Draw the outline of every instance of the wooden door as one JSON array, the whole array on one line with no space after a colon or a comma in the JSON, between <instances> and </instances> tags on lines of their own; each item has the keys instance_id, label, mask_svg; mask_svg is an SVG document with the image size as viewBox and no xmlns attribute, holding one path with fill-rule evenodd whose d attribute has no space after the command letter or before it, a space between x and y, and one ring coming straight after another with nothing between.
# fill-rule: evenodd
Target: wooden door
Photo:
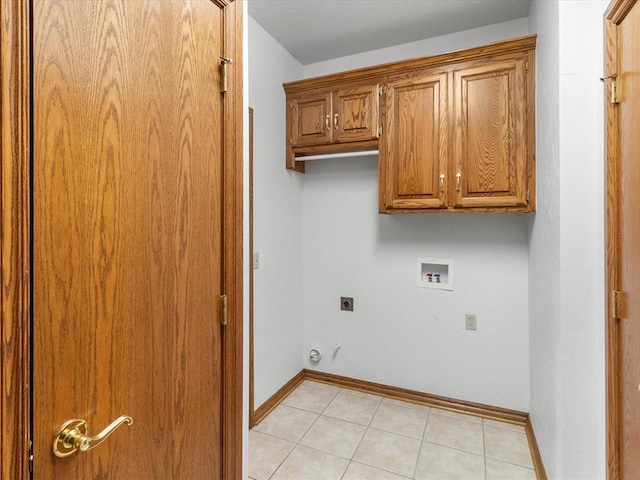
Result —
<instances>
[{"instance_id":1,"label":"wooden door","mask_svg":"<svg viewBox=\"0 0 640 480\"><path fill-rule=\"evenodd\" d=\"M521 207L527 204L526 182L527 178L527 119L526 58L495 61L454 71L454 131L453 154L455 166L451 173L455 178L454 207Z\"/></svg>"},{"instance_id":2,"label":"wooden door","mask_svg":"<svg viewBox=\"0 0 640 480\"><path fill-rule=\"evenodd\" d=\"M76 478L81 479L211 479L223 477L222 453L223 429L223 334L220 315L223 272L223 97L220 92L220 57L224 52L224 5L207 0L141 1L33 0L33 388L34 479ZM59 459L52 454L52 445L58 428L69 419L85 419L92 437L121 415L131 416L134 424L121 426L97 448Z\"/></svg>"},{"instance_id":3,"label":"wooden door","mask_svg":"<svg viewBox=\"0 0 640 480\"><path fill-rule=\"evenodd\" d=\"M449 157L447 73L421 73L412 78L392 82L387 85L385 123L384 133L381 139L379 164L381 191L380 212L445 208L447 203L447 186L449 182L447 167Z\"/></svg>"},{"instance_id":4,"label":"wooden door","mask_svg":"<svg viewBox=\"0 0 640 480\"><path fill-rule=\"evenodd\" d=\"M607 215L608 289L611 293L607 311L608 439L608 460L609 478L613 480L629 480L640 478L640 373L640 139L638 132L640 120L640 6L633 1L614 1L607 12L606 70L609 77L607 82ZM617 93L612 103L610 93L615 81ZM612 293L620 291L616 302Z\"/></svg>"},{"instance_id":5,"label":"wooden door","mask_svg":"<svg viewBox=\"0 0 640 480\"><path fill-rule=\"evenodd\" d=\"M291 135L290 142L292 146L306 146L328 144L332 142L332 120L331 116L332 104L331 106L332 96L329 92L324 94L307 94L290 100L290 121Z\"/></svg>"},{"instance_id":6,"label":"wooden door","mask_svg":"<svg viewBox=\"0 0 640 480\"><path fill-rule=\"evenodd\" d=\"M379 135L379 86L375 84L337 90L333 95L333 110L332 117L334 134L332 140L339 143L346 142L363 141L377 139Z\"/></svg>"}]
</instances>

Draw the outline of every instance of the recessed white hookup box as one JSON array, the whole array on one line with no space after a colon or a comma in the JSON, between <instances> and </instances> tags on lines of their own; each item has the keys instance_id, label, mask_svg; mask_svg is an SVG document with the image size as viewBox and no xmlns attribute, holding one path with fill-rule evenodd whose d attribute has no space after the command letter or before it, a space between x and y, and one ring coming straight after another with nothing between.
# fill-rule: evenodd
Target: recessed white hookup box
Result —
<instances>
[{"instance_id":1,"label":"recessed white hookup box","mask_svg":"<svg viewBox=\"0 0 640 480\"><path fill-rule=\"evenodd\" d=\"M439 289L453 291L453 273L452 269L453 261L448 259L441 259L419 258L417 262L417 287Z\"/></svg>"}]
</instances>

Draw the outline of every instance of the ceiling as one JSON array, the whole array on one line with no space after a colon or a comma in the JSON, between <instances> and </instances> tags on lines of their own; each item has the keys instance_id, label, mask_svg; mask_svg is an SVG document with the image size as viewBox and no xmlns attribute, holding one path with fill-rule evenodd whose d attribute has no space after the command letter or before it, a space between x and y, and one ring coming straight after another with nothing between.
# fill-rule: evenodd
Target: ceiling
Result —
<instances>
[{"instance_id":1,"label":"ceiling","mask_svg":"<svg viewBox=\"0 0 640 480\"><path fill-rule=\"evenodd\" d=\"M461 31L528 16L530 0L248 0L248 14L258 23L303 65Z\"/></svg>"}]
</instances>

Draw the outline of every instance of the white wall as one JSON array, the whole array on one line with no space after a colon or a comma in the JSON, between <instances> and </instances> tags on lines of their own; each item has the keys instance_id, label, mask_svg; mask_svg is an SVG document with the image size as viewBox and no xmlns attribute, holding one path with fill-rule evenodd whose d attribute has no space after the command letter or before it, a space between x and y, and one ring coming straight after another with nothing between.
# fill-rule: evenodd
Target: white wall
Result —
<instances>
[{"instance_id":1,"label":"white wall","mask_svg":"<svg viewBox=\"0 0 640 480\"><path fill-rule=\"evenodd\" d=\"M303 175L304 349L305 366L323 371L456 398L526 411L529 407L528 254L528 217L522 214L452 214L378 215L377 210L378 173L376 159L308 162L307 173ZM528 34L527 21L514 21L405 45L303 67L306 75L316 75L482 44ZM453 259L454 265L454 292L416 288L416 261L420 257ZM339 311L339 296L354 296L356 310L352 313ZM477 313L478 331L470 332L464 328L464 313ZM318 366L311 364L307 356L311 348L320 348L325 356ZM342 346L334 356L335 344Z\"/></svg>"},{"instance_id":2,"label":"white wall","mask_svg":"<svg viewBox=\"0 0 640 480\"><path fill-rule=\"evenodd\" d=\"M538 183L539 207L531 231L530 262L531 376L531 415L549 479L605 479L604 276L604 221L603 88L598 77L602 76L602 15L608 1L569 1L553 2L535 0L530 11L530 26L539 33L538 106Z\"/></svg>"},{"instance_id":3,"label":"white wall","mask_svg":"<svg viewBox=\"0 0 640 480\"><path fill-rule=\"evenodd\" d=\"M496 41L522 36L528 34L528 26L527 19L523 18L441 36L380 49L316 63L304 66L304 74L306 78L329 74L351 69L359 68L402 60L433 55L463 49L471 48Z\"/></svg>"},{"instance_id":4,"label":"white wall","mask_svg":"<svg viewBox=\"0 0 640 480\"><path fill-rule=\"evenodd\" d=\"M281 83L302 78L302 66L250 17L248 30L249 44L249 104L254 110L254 251L259 252L260 268L254 271L254 380L255 407L259 406L302 369L301 349L303 332L302 247L302 200L301 177L284 169L285 135L285 98Z\"/></svg>"}]
</instances>

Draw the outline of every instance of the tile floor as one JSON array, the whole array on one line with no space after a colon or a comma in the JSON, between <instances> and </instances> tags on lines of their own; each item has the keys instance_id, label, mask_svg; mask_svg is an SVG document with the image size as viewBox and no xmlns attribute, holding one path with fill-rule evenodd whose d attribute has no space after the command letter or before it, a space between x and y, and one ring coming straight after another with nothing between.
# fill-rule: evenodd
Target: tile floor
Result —
<instances>
[{"instance_id":1,"label":"tile floor","mask_svg":"<svg viewBox=\"0 0 640 480\"><path fill-rule=\"evenodd\" d=\"M249 432L249 478L256 480L401 480L406 479L427 480L536 480L524 427L468 415L399 401L306 380L264 420Z\"/></svg>"}]
</instances>

